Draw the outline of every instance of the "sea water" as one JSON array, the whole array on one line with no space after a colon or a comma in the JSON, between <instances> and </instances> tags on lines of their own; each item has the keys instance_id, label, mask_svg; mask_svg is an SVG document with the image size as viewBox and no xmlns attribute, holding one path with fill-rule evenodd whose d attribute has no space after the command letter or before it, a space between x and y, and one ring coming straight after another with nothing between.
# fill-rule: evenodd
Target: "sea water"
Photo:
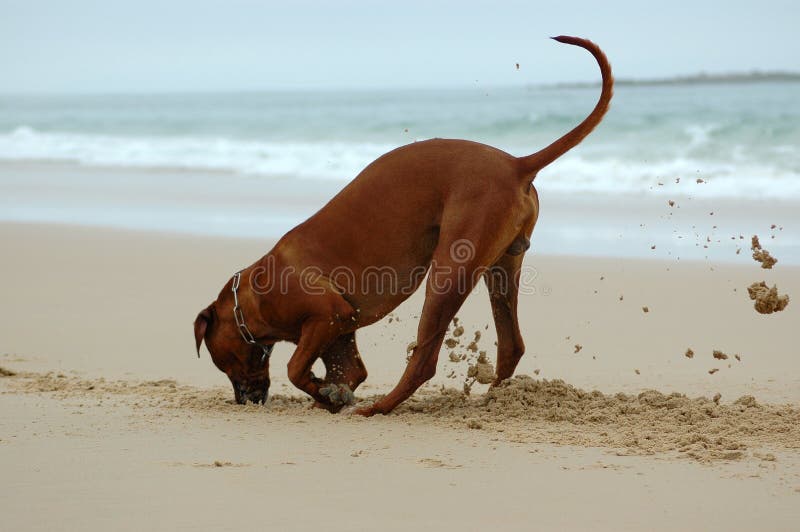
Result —
<instances>
[{"instance_id":1,"label":"sea water","mask_svg":"<svg viewBox=\"0 0 800 532\"><path fill-rule=\"evenodd\" d=\"M294 188L309 196L319 195L316 208L378 156L398 146L436 137L468 139L492 145L519 157L543 148L582 120L594 107L600 86L574 87L463 88L458 90L344 91L122 95L54 95L0 96L0 161L64 162L77 167L112 169L83 176L78 172L54 172L46 186L66 188L75 197L92 197L92 191L105 190L102 202L87 200L60 218L58 195L49 195L44 209L39 195L19 192L24 185L4 171L0 183L7 201L0 203L0 219L76 223L174 230L208 225L182 223L167 200L171 186L194 174L206 176L195 185L219 191L241 189L230 202L207 206L213 214L196 205L196 218L241 219L250 192L259 199L265 190ZM675 189L663 185L681 180L686 184L702 179L705 185L682 190L698 198L800 202L800 82L755 82L723 84L673 84L658 86L617 86L608 116L582 144L541 172L535 182L541 193L590 194L612 197L675 194ZM267 230L276 237L316 209L288 202L263 211L274 213ZM127 211L119 207L130 186L137 186L144 199ZM209 232L244 233L253 220L246 221ZM137 170L139 179L113 169Z\"/></svg>"},{"instance_id":2,"label":"sea water","mask_svg":"<svg viewBox=\"0 0 800 532\"><path fill-rule=\"evenodd\" d=\"M350 181L371 160L397 146L433 137L463 138L491 144L514 155L524 155L540 149L575 125L593 108L599 88L537 88L362 92L332 92L0 97L0 159L66 160L91 165L219 170L249 175L266 181L277 176ZM716 181L703 192L711 195L800 197L800 82L718 85L618 86L611 109L602 124L582 145L550 168L539 184L565 190L628 191L648 190L656 180L698 176Z\"/></svg>"}]
</instances>

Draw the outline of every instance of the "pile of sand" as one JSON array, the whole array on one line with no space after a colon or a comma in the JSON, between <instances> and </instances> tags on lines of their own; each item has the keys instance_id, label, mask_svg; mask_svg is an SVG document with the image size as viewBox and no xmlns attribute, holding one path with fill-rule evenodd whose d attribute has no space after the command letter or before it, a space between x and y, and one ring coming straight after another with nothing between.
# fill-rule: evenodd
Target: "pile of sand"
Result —
<instances>
[{"instance_id":1,"label":"pile of sand","mask_svg":"<svg viewBox=\"0 0 800 532\"><path fill-rule=\"evenodd\" d=\"M526 376L517 376L490 390L482 397L468 398L454 391L443 390L441 394L413 399L399 408L399 413L406 411L424 412L440 420L475 425L476 420L485 430L500 430L514 441L527 442L543 442L616 448L620 454L647 454L675 452L682 456L699 460L732 459L742 458L749 447L761 445L800 448L800 410L789 406L761 405L751 396L743 396L728 406L704 397L692 399L677 393L666 395L652 389L636 395L617 394L609 396L598 391L586 392L559 380L539 380Z\"/></svg>"},{"instance_id":2,"label":"pile of sand","mask_svg":"<svg viewBox=\"0 0 800 532\"><path fill-rule=\"evenodd\" d=\"M703 397L692 399L677 393L667 395L651 390L635 395L607 395L598 391L586 392L559 380L538 380L528 376L518 376L480 396L470 396L456 389L423 390L398 407L390 417L412 423L432 423L460 429L467 428L496 432L497 436L521 443L548 443L609 448L626 455L671 453L701 461L742 458L753 448L800 448L800 410L791 406L760 404L751 396L743 396L729 405ZM228 388L202 389L181 385L171 380L140 382L87 379L59 374L22 373L4 380L4 393L46 393L57 399L70 401L71 406L126 406L146 417L172 416L183 419L199 414L204 418L215 414L229 416L235 413L241 415L299 416L322 415L305 396L271 395L267 405L236 405ZM371 422L360 418L347 418L354 422ZM375 401L378 397L370 396L365 401Z\"/></svg>"},{"instance_id":3,"label":"pile of sand","mask_svg":"<svg viewBox=\"0 0 800 532\"><path fill-rule=\"evenodd\" d=\"M784 310L787 306L789 302L789 298L788 294L778 295L776 284L770 289L765 282L761 281L752 284L747 288L750 299L755 301L754 306L755 310L762 314L769 314Z\"/></svg>"},{"instance_id":4,"label":"pile of sand","mask_svg":"<svg viewBox=\"0 0 800 532\"><path fill-rule=\"evenodd\" d=\"M203 389L179 384L174 380L168 379L153 381L113 381L102 378L86 379L71 375L50 372L46 373L20 372L11 381L10 391L18 393L47 393L60 400L78 400L78 406L87 405L126 405L135 410L150 408L183 410L188 413L237 412L258 412L263 405L236 405L231 388L221 388ZM311 398L296 396L269 396L268 403L268 410L278 413L311 405Z\"/></svg>"},{"instance_id":5,"label":"pile of sand","mask_svg":"<svg viewBox=\"0 0 800 532\"><path fill-rule=\"evenodd\" d=\"M754 234L751 239L751 249L753 252L752 256L754 260L761 263L761 268L766 269L771 269L778 260L771 256L769 252L761 247L758 236Z\"/></svg>"}]
</instances>

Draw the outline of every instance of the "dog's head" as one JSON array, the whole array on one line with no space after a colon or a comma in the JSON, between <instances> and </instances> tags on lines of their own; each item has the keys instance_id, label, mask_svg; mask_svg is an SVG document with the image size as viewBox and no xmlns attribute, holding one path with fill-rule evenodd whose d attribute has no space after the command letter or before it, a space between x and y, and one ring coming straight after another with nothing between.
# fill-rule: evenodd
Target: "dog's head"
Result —
<instances>
[{"instance_id":1,"label":"dog's head","mask_svg":"<svg viewBox=\"0 0 800 532\"><path fill-rule=\"evenodd\" d=\"M198 314L194 323L194 332L198 357L200 345L204 341L215 365L228 376L233 387L236 403L246 404L248 400L254 403L266 403L270 384L269 365L269 354L275 342L269 342L262 344L249 344L243 338L234 318L233 309L233 298L228 296L230 292L230 282L223 291L218 298Z\"/></svg>"}]
</instances>

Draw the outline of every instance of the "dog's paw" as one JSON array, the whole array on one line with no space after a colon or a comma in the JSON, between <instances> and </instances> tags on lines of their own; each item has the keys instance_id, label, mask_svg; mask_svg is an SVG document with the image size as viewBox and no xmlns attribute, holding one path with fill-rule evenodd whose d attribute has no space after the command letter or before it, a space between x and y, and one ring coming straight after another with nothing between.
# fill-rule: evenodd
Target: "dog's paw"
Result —
<instances>
[{"instance_id":1,"label":"dog's paw","mask_svg":"<svg viewBox=\"0 0 800 532\"><path fill-rule=\"evenodd\" d=\"M349 416L353 416L372 417L379 412L375 409L375 405L371 403L363 402L363 401L359 403L348 407L343 409L341 413Z\"/></svg>"},{"instance_id":2,"label":"dog's paw","mask_svg":"<svg viewBox=\"0 0 800 532\"><path fill-rule=\"evenodd\" d=\"M358 408L353 412L355 415L359 415L365 417L370 417L374 416L377 412L374 407L374 405L370 405L364 407Z\"/></svg>"},{"instance_id":3,"label":"dog's paw","mask_svg":"<svg viewBox=\"0 0 800 532\"><path fill-rule=\"evenodd\" d=\"M329 384L319 389L319 393L328 399L332 405L336 406L351 405L355 402L355 398L354 394L346 384Z\"/></svg>"},{"instance_id":4,"label":"dog's paw","mask_svg":"<svg viewBox=\"0 0 800 532\"><path fill-rule=\"evenodd\" d=\"M370 417L376 414L377 412L374 408L374 404L372 403L362 401L354 405L349 406L341 410L340 413L344 415Z\"/></svg>"}]
</instances>

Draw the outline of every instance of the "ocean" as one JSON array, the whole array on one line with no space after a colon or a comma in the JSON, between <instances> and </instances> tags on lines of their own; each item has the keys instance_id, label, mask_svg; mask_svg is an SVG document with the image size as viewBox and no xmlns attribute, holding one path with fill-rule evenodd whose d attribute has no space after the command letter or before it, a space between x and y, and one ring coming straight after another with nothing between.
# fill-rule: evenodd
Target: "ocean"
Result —
<instances>
[{"instance_id":1,"label":"ocean","mask_svg":"<svg viewBox=\"0 0 800 532\"><path fill-rule=\"evenodd\" d=\"M544 147L582 120L595 104L600 87L477 87L455 90L343 91L125 95L56 95L0 96L0 164L65 165L73 170L54 172L46 179L5 171L0 176L0 220L118 226L127 228L275 238L304 219L376 157L400 145L435 137L463 138L490 144L515 155L525 155ZM617 85L610 111L598 128L579 146L540 173L535 182L542 196L553 194L576 198L580 192L606 198L665 198L679 195L705 200L800 202L800 82L762 82L721 84ZM615 225L603 231L607 239L620 233ZM576 245L555 250L571 253L587 248ZM584 230L576 226L571 233L577 240ZM791 254L800 259L795 246Z\"/></svg>"},{"instance_id":2,"label":"ocean","mask_svg":"<svg viewBox=\"0 0 800 532\"><path fill-rule=\"evenodd\" d=\"M515 155L529 154L551 142L581 120L594 107L599 87L437 90L423 91L271 93L0 97L0 159L71 161L84 165L153 168L199 169L236 173L266 181L276 177L349 181L371 160L397 146L432 137L463 138L490 144ZM658 180L704 178L715 183L699 193L726 196L800 197L800 83L745 83L728 85L618 86L610 112L600 126L582 145L544 172L536 185L570 191L627 192L649 191Z\"/></svg>"}]
</instances>

